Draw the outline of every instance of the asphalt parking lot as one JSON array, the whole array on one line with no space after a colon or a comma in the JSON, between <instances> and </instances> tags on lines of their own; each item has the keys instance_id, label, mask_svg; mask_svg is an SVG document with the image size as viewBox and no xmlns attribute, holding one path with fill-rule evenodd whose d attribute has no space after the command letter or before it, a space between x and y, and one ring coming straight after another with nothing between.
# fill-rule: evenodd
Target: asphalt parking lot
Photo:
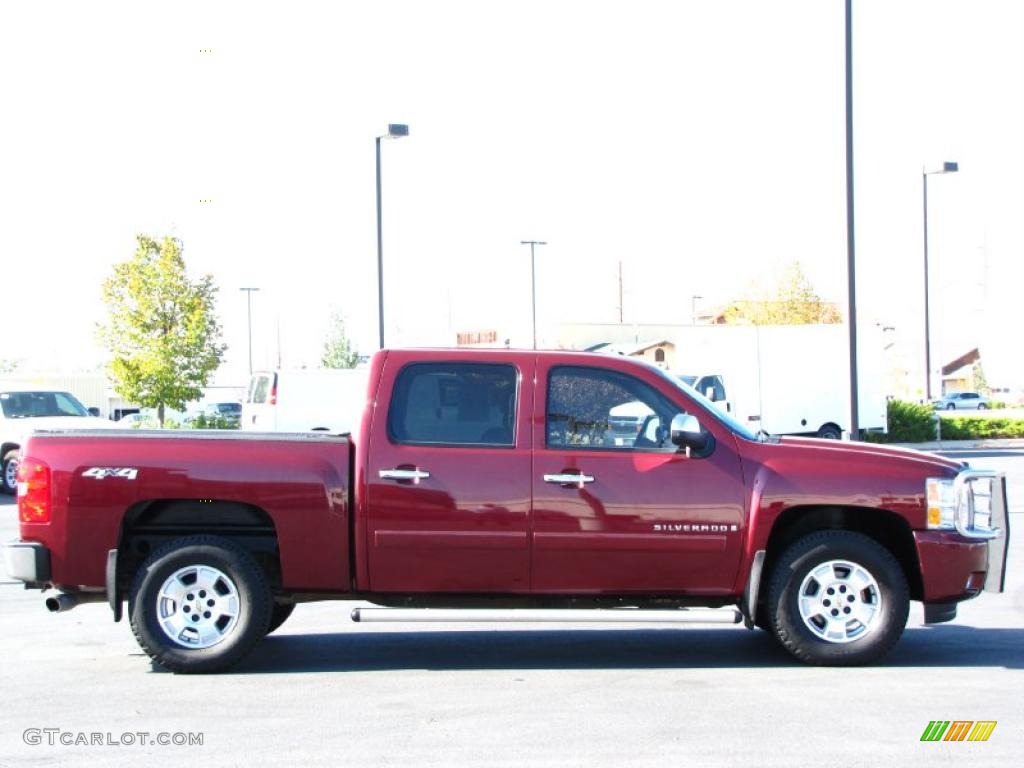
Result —
<instances>
[{"instance_id":1,"label":"asphalt parking lot","mask_svg":"<svg viewBox=\"0 0 1024 768\"><path fill-rule=\"evenodd\" d=\"M349 622L350 603L301 604L289 621L233 673L210 677L178 676L155 669L137 646L126 623L113 624L104 604L84 605L62 616L45 612L39 592L21 590L0 574L0 685L0 765L137 765L151 762L354 766L455 765L538 766L757 765L771 766L1018 765L1024 745L1024 452L977 451L971 465L1008 471L1013 529L1006 593L964 603L954 624L922 627L920 606L914 606L905 636L880 666L858 669L817 669L795 663L766 633L735 627L686 628L576 625L362 625ZM934 720L997 720L988 742L920 742L925 726ZM15 509L6 497L0 505L0 540L16 537ZM160 736L171 740L201 733L202 744L152 744ZM140 733L118 744L64 744L60 741L123 741Z\"/></svg>"}]
</instances>

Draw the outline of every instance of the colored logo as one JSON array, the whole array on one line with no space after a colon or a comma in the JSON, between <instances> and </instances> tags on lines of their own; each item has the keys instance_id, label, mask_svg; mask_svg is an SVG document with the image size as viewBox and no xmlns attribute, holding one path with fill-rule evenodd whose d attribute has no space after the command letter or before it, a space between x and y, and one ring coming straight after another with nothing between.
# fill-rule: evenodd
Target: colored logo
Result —
<instances>
[{"instance_id":1,"label":"colored logo","mask_svg":"<svg viewBox=\"0 0 1024 768\"><path fill-rule=\"evenodd\" d=\"M987 741L996 727L997 721L930 721L921 737L920 741Z\"/></svg>"}]
</instances>

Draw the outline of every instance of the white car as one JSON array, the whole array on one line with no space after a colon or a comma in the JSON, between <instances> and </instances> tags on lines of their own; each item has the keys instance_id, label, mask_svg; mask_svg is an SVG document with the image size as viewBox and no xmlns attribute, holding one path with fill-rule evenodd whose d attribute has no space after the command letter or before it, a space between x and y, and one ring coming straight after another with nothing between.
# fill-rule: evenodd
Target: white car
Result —
<instances>
[{"instance_id":1,"label":"white car","mask_svg":"<svg viewBox=\"0 0 1024 768\"><path fill-rule=\"evenodd\" d=\"M976 392L958 392L947 394L940 399L933 401L934 408L941 410L953 410L964 409L985 410L990 407L990 402L988 398Z\"/></svg>"},{"instance_id":2,"label":"white car","mask_svg":"<svg viewBox=\"0 0 1024 768\"><path fill-rule=\"evenodd\" d=\"M18 454L25 437L35 430L87 429L118 429L117 425L105 419L91 416L88 411L74 396L67 392L48 390L9 389L0 391L0 456L2 460L0 479L3 494L15 494L17 487Z\"/></svg>"}]
</instances>

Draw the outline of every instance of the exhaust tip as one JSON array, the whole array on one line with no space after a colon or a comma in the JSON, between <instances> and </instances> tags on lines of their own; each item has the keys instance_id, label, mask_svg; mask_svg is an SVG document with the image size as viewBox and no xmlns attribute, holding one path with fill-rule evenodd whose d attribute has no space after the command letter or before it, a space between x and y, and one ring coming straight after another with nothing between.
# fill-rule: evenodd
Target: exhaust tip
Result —
<instances>
[{"instance_id":1,"label":"exhaust tip","mask_svg":"<svg viewBox=\"0 0 1024 768\"><path fill-rule=\"evenodd\" d=\"M55 597L50 597L45 600L45 605L48 611L54 613L61 611L61 604L59 598Z\"/></svg>"}]
</instances>

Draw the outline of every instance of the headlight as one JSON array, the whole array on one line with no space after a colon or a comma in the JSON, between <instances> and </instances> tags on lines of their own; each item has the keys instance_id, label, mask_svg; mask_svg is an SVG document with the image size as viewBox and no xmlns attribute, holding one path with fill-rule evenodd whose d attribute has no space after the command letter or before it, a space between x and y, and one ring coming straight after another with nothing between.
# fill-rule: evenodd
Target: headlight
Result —
<instances>
[{"instance_id":1,"label":"headlight","mask_svg":"<svg viewBox=\"0 0 1024 768\"><path fill-rule=\"evenodd\" d=\"M927 523L928 529L953 529L955 525L955 508L954 479L928 478L926 482Z\"/></svg>"},{"instance_id":2,"label":"headlight","mask_svg":"<svg viewBox=\"0 0 1024 768\"><path fill-rule=\"evenodd\" d=\"M995 483L1001 482L1002 475L992 471L964 469L954 478L926 478L927 528L932 529L954 529L967 538L990 539L1000 535L999 529L993 527L993 496L995 492Z\"/></svg>"}]
</instances>

